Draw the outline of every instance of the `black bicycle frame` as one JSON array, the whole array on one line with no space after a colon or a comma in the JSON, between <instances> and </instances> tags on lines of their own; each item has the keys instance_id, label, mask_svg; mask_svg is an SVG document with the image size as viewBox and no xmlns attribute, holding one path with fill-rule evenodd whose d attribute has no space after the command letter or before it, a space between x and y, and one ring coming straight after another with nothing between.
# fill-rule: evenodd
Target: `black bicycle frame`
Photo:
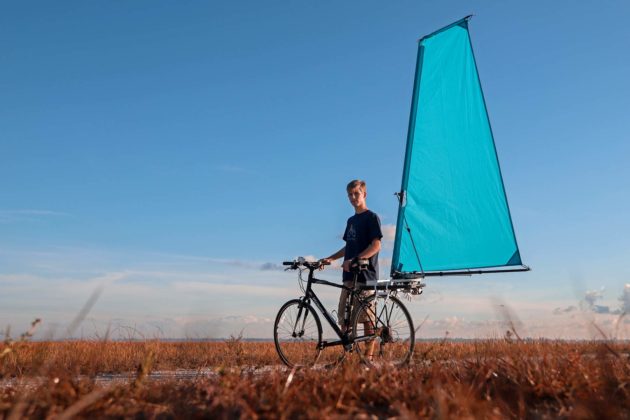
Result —
<instances>
[{"instance_id":1,"label":"black bicycle frame","mask_svg":"<svg viewBox=\"0 0 630 420\"><path fill-rule=\"evenodd\" d=\"M372 337L356 338L350 340L348 333L341 330L332 316L326 309L312 289L312 284L320 284L347 290L350 294L348 297L352 303L358 294L354 288L350 288L346 286L320 279L313 278L313 268L309 268L309 273L306 290L305 291L305 296L301 298L304 303L308 304L312 301L340 339L338 340L329 342L323 341L320 348L323 348L340 345L347 345L357 341L363 341L363 339L369 339ZM298 319L299 319L302 307L298 312ZM356 273L354 283L356 286Z\"/></svg>"}]
</instances>

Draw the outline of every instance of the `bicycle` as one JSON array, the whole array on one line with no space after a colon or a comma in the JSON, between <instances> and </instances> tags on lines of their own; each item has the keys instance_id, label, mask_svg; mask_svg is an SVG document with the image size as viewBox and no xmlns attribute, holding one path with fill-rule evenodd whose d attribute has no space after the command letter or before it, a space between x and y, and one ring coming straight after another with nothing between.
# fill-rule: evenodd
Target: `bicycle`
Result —
<instances>
[{"instance_id":1,"label":"bicycle","mask_svg":"<svg viewBox=\"0 0 630 420\"><path fill-rule=\"evenodd\" d=\"M424 285L415 279L389 280L379 280L362 284L357 281L360 271L367 269L367 260L359 260L352 270L354 279L352 288L313 277L314 271L323 267L323 262L309 262L300 257L295 261L282 262L286 266L290 266L285 270L299 270L298 282L304 295L299 298L290 300L281 307L276 317L274 325L274 343L279 356L283 363L290 367L315 365L323 349L340 345L343 351L337 362L342 361L347 353L354 351L358 354L362 362L370 366L392 365L399 366L407 364L411 359L414 350L415 332L412 320L407 309L396 296L398 292L420 294ZM312 288L314 284L323 285L347 290L348 294L344 310L341 328L337 324L334 318L325 308ZM338 340L322 341L322 324L312 304L318 309L337 336ZM308 279L304 280L301 273L308 269ZM368 297L361 291L374 291Z\"/></svg>"}]
</instances>

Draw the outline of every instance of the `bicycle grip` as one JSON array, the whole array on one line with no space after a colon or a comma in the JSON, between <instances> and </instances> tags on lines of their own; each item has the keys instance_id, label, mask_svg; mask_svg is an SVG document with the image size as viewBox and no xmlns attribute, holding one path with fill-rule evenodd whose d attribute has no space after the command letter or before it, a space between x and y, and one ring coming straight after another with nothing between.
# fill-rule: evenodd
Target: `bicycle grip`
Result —
<instances>
[{"instance_id":1,"label":"bicycle grip","mask_svg":"<svg viewBox=\"0 0 630 420\"><path fill-rule=\"evenodd\" d=\"M294 264L294 262L292 261L286 261L282 263L282 265L289 266Z\"/></svg>"}]
</instances>

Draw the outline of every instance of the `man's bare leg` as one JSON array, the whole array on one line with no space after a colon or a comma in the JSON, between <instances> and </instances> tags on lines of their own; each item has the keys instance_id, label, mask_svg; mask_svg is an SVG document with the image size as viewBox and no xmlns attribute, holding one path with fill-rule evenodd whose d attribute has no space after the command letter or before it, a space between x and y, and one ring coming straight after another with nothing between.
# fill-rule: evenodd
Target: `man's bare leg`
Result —
<instances>
[{"instance_id":1,"label":"man's bare leg","mask_svg":"<svg viewBox=\"0 0 630 420\"><path fill-rule=\"evenodd\" d=\"M365 356L369 362L373 361L374 356L374 352L376 344L376 338L372 338L367 344L365 352ZM368 321L363 323L364 327L364 332L366 336L373 335L375 334L375 329L373 323Z\"/></svg>"}]
</instances>

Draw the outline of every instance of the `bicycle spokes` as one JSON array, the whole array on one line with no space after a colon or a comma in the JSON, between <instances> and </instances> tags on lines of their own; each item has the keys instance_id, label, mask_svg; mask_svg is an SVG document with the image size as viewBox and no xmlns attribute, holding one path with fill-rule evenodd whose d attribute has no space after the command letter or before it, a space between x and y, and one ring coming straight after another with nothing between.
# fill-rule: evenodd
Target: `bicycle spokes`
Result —
<instances>
[{"instance_id":1,"label":"bicycle spokes","mask_svg":"<svg viewBox=\"0 0 630 420\"><path fill-rule=\"evenodd\" d=\"M364 303L355 317L353 324L356 331L355 341L358 353L364 362L375 365L399 365L407 363L410 359L413 351L415 336L412 321L406 309L399 300L393 297L372 297Z\"/></svg>"},{"instance_id":2,"label":"bicycle spokes","mask_svg":"<svg viewBox=\"0 0 630 420\"><path fill-rule=\"evenodd\" d=\"M288 301L282 308L277 315L274 327L274 339L278 353L285 364L289 366L308 366L314 364L320 354L321 330L321 325L317 317L310 306L298 300Z\"/></svg>"}]
</instances>

